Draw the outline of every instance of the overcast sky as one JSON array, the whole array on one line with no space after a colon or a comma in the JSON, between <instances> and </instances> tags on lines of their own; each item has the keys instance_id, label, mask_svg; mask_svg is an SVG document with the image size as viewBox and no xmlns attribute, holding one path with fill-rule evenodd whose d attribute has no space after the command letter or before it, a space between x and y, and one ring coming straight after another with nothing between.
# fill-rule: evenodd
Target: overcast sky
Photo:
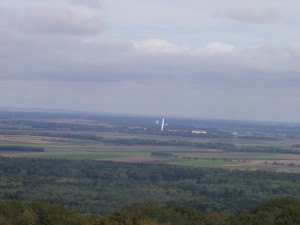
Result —
<instances>
[{"instance_id":1,"label":"overcast sky","mask_svg":"<svg viewBox=\"0 0 300 225\"><path fill-rule=\"evenodd\" d=\"M300 0L267 0L263 1L219 0L90 0L0 0L0 106L79 110L94 112L116 113L203 118L214 118L300 122L300 13Z\"/></svg>"}]
</instances>

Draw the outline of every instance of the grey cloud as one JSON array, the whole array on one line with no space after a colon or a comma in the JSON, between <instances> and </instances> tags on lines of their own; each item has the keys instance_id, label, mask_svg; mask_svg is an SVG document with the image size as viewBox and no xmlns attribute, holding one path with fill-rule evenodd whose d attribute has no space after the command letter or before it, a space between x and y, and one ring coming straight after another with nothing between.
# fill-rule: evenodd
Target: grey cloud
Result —
<instances>
[{"instance_id":1,"label":"grey cloud","mask_svg":"<svg viewBox=\"0 0 300 225\"><path fill-rule=\"evenodd\" d=\"M101 1L103 0L69 0L67 1L73 4L77 4L86 5L94 7L99 7L103 4L102 3Z\"/></svg>"},{"instance_id":2,"label":"grey cloud","mask_svg":"<svg viewBox=\"0 0 300 225\"><path fill-rule=\"evenodd\" d=\"M219 43L213 43L200 48L184 48L165 42L158 42L168 47L168 51L160 50L153 42L142 42L142 46L127 42L121 43L105 42L99 38L89 39L78 36L41 36L9 30L1 30L0 49L6 46L9 52L0 56L0 101L7 106L55 108L105 112L166 115L204 117L262 119L281 119L282 113L290 120L297 120L298 115L290 116L290 111L299 112L297 105L299 95L300 75L300 49L297 43L285 48L279 47L263 47L239 48ZM278 111L278 105L284 109ZM150 45L145 48L145 43ZM153 43L155 48L150 48Z\"/></svg>"},{"instance_id":3,"label":"grey cloud","mask_svg":"<svg viewBox=\"0 0 300 225\"><path fill-rule=\"evenodd\" d=\"M88 82L102 83L107 82L115 83L132 82L138 84L146 84L157 85L161 83L184 83L197 84L203 88L218 90L225 89L236 93L243 92L251 93L255 90L254 94L276 89L276 94L281 90L285 90L289 83L294 84L300 84L300 66L298 62L300 57L298 44L285 48L268 47L241 48L215 43L196 49L178 47L173 44L164 43L168 46L168 51L158 52L156 46L152 50L149 45L147 48L127 42L117 44L103 41L99 39L85 39L81 37L69 37L59 36L51 37L28 34L19 35L12 40L13 34L7 33L0 37L0 49L5 47L10 51L0 57L1 80L45 81ZM282 88L282 82L287 84ZM269 84L270 88L263 88ZM171 48L177 49L174 52Z\"/></svg>"},{"instance_id":4,"label":"grey cloud","mask_svg":"<svg viewBox=\"0 0 300 225\"><path fill-rule=\"evenodd\" d=\"M274 9L267 7L253 7L251 6L247 7L241 6L243 7L235 7L230 9L226 11L215 13L218 15L224 18L238 21L242 22L253 23L272 23L276 21L281 17L281 13L278 11Z\"/></svg>"},{"instance_id":5,"label":"grey cloud","mask_svg":"<svg viewBox=\"0 0 300 225\"><path fill-rule=\"evenodd\" d=\"M5 20L9 13L8 12L8 11L4 6L0 5L0 15L1 21L0 22L4 22L2 21Z\"/></svg>"},{"instance_id":6,"label":"grey cloud","mask_svg":"<svg viewBox=\"0 0 300 225\"><path fill-rule=\"evenodd\" d=\"M104 21L99 12L85 5L77 4L68 4L63 2L59 2L47 6L35 8L30 9L22 22L22 29L32 32L43 33L52 34L50 33L58 34L81 35L96 34L100 33L104 29L105 25Z\"/></svg>"},{"instance_id":7,"label":"grey cloud","mask_svg":"<svg viewBox=\"0 0 300 225\"><path fill-rule=\"evenodd\" d=\"M248 32L248 27L240 23L224 23L220 20L211 20L210 13L215 10L216 3L205 3L198 1L181 8L182 2L178 1L170 8L169 3L162 6L158 0L153 4L145 2L135 9L129 4L131 0L121 1L101 0L100 6L96 0L47 0L43 1L31 0L26 1L10 0L0 10L0 103L10 106L60 108L104 112L118 112L156 114L204 117L262 119L280 119L299 120L300 75L300 43L286 44L298 39L296 3L286 8L282 7L287 3L278 0L272 7L280 9L286 15L291 10L291 15L284 17L278 27L271 26L265 27L252 25ZM268 23L276 21L281 15L276 10L263 7L235 8L218 13L222 18L251 23ZM112 27L102 34L105 25L101 15L108 19ZM175 26L188 29L194 36L182 34L182 29ZM218 0L218 5L226 9L229 3ZM232 46L216 42L208 43L216 40L221 42L236 43ZM286 34L281 38L274 36L279 32ZM145 41L125 42L130 39ZM174 29L171 33L165 27ZM153 27L159 28L162 32L158 32ZM238 1L230 1L231 6ZM260 47L240 47L255 45ZM145 30L144 36L138 35ZM106 6L101 8L101 2Z\"/></svg>"}]
</instances>

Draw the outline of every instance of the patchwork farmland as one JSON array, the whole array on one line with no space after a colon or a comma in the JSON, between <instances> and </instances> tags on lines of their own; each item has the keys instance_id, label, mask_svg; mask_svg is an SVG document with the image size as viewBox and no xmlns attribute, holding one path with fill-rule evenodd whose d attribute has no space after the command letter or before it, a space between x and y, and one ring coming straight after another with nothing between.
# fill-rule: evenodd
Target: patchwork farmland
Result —
<instances>
[{"instance_id":1,"label":"patchwork farmland","mask_svg":"<svg viewBox=\"0 0 300 225\"><path fill-rule=\"evenodd\" d=\"M122 124L111 121L104 121L85 119L52 118L48 119L23 118L14 120L6 119L0 120L0 153L2 157L21 157L65 159L86 159L125 162L154 163L184 166L207 167L246 170L263 170L279 172L300 172L300 155L297 147L298 139L286 137L285 132L281 130L255 131L246 133L240 126L235 129L240 129L240 136L224 137L224 128L220 122L220 137L210 137L203 135L188 135L187 131L178 132L170 131L166 134L159 131L156 127L149 123L147 128L147 121L131 129L131 121L126 121ZM43 148L43 151L11 151L8 146ZM229 127L226 132L230 133L233 128ZM211 132L218 133L218 129Z\"/></svg>"}]
</instances>

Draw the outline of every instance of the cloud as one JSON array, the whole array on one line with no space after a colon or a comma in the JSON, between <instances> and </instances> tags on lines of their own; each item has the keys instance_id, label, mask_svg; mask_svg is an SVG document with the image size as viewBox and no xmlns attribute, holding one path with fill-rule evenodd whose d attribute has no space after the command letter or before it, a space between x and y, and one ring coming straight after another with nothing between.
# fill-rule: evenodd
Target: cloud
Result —
<instances>
[{"instance_id":1,"label":"cloud","mask_svg":"<svg viewBox=\"0 0 300 225\"><path fill-rule=\"evenodd\" d=\"M25 18L25 20L22 24L24 29L31 32L53 34L81 35L94 34L98 34L103 30L105 25L104 21L99 12L85 5L77 4L69 4L65 2L56 2L54 4L42 7L32 8L29 10Z\"/></svg>"},{"instance_id":2,"label":"cloud","mask_svg":"<svg viewBox=\"0 0 300 225\"><path fill-rule=\"evenodd\" d=\"M67 1L73 4L88 5L88 6L97 7L101 6L102 4L101 5L102 0L69 0Z\"/></svg>"},{"instance_id":3,"label":"cloud","mask_svg":"<svg viewBox=\"0 0 300 225\"><path fill-rule=\"evenodd\" d=\"M6 19L7 15L8 17L8 12L6 8L4 6L0 5L0 13L1 19Z\"/></svg>"},{"instance_id":4,"label":"cloud","mask_svg":"<svg viewBox=\"0 0 300 225\"><path fill-rule=\"evenodd\" d=\"M260 23L272 23L276 21L281 17L281 13L278 11L274 9L267 7L255 7L251 6L247 7L241 6L243 7L235 7L228 10L227 11L219 12L217 14L224 18L232 20L235 20L240 22L253 23L259 24Z\"/></svg>"},{"instance_id":5,"label":"cloud","mask_svg":"<svg viewBox=\"0 0 300 225\"><path fill-rule=\"evenodd\" d=\"M167 41L155 38L151 39L149 39L144 41L138 42L133 42L134 48L145 52L150 52L155 53L153 52L170 53L177 53L187 51L188 48L183 46L181 46L168 42Z\"/></svg>"},{"instance_id":6,"label":"cloud","mask_svg":"<svg viewBox=\"0 0 300 225\"><path fill-rule=\"evenodd\" d=\"M184 5L179 1L135 1L126 0L122 1L100 0L47 0L43 1L31 0L25 1L11 0L0 3L0 99L3 104L11 106L62 108L95 111L181 115L181 116L243 118L286 118L299 120L300 76L300 48L298 23L299 18L297 10L300 3L293 1L284 2L275 0L270 6L257 1L252 2L250 7L235 7L228 9L228 5L237 5L237 0L210 2L197 1L193 0ZM224 9L217 14L224 20L213 20L210 14L215 11L217 6ZM261 24L276 22L278 18L282 20L274 26L261 26ZM228 23L229 19L244 23ZM107 30L105 20L110 24ZM286 111L280 116L282 109ZM251 27L244 24L251 23ZM295 117L290 116L291 111Z\"/></svg>"},{"instance_id":7,"label":"cloud","mask_svg":"<svg viewBox=\"0 0 300 225\"><path fill-rule=\"evenodd\" d=\"M102 40L98 38L84 38L78 35L71 38L67 36L37 36L30 33L22 34L3 29L0 39L0 49L2 49L0 56L1 80L41 81L72 82L94 82L99 84L107 82L116 83L132 82L138 84L143 84L147 83L152 85L162 83L183 83L196 84L206 89L225 90L236 93L243 92L251 93L256 88L256 93L269 91L263 85L269 85L273 88L277 88L276 93L287 88L280 85L284 82L286 86L300 83L300 67L299 63L300 57L299 44L295 43L285 47L268 46L243 48L219 42L212 42L200 47L189 47L175 44L165 40L153 38L142 41L116 43Z\"/></svg>"},{"instance_id":8,"label":"cloud","mask_svg":"<svg viewBox=\"0 0 300 225\"><path fill-rule=\"evenodd\" d=\"M206 54L216 54L225 53L223 54L233 53L237 51L237 50L238 49L231 45L225 44L218 42L211 42L213 43L209 43L206 47L202 48L199 48L198 51L203 53Z\"/></svg>"}]
</instances>

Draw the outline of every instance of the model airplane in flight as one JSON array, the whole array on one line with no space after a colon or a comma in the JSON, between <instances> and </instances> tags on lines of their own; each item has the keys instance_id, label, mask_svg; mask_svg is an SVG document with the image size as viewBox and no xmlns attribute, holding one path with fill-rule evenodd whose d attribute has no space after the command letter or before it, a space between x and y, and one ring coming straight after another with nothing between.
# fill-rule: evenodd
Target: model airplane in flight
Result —
<instances>
[{"instance_id":1,"label":"model airplane in flight","mask_svg":"<svg viewBox=\"0 0 300 225\"><path fill-rule=\"evenodd\" d=\"M165 126L167 126L167 123L165 123L165 119L163 117L161 124L160 123L161 127L161 131L163 131ZM159 120L156 120L156 124L159 125Z\"/></svg>"}]
</instances>

